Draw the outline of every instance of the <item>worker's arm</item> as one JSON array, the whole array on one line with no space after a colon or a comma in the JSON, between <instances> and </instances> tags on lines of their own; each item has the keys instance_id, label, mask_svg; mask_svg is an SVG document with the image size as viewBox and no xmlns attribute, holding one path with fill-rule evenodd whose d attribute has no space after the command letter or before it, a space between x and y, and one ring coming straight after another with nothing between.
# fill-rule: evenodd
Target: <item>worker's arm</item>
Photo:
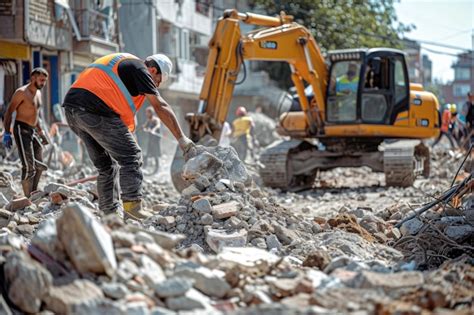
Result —
<instances>
[{"instance_id":1,"label":"worker's arm","mask_svg":"<svg viewBox=\"0 0 474 315\"><path fill-rule=\"evenodd\" d=\"M177 140L180 147L186 154L189 150L195 146L193 142L189 138L185 136L179 124L176 116L171 107L160 95L150 94L145 94L148 100L153 107L156 113L159 118L165 125L170 131Z\"/></svg>"},{"instance_id":2,"label":"worker's arm","mask_svg":"<svg viewBox=\"0 0 474 315\"><path fill-rule=\"evenodd\" d=\"M4 118L4 127L5 133L11 133L11 128L12 116L13 114L17 109L23 100L23 91L16 91L14 94L12 99L5 113Z\"/></svg>"}]
</instances>

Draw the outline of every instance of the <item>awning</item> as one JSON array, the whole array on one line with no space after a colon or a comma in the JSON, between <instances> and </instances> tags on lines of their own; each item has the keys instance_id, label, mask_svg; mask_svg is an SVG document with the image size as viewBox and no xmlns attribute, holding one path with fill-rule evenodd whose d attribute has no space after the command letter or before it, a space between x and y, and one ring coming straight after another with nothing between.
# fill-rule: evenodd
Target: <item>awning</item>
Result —
<instances>
[{"instance_id":1,"label":"awning","mask_svg":"<svg viewBox=\"0 0 474 315\"><path fill-rule=\"evenodd\" d=\"M30 56L30 50L29 46L21 44L14 43L2 41L0 41L0 58L10 59L14 59L29 60Z\"/></svg>"},{"instance_id":2,"label":"awning","mask_svg":"<svg viewBox=\"0 0 474 315\"><path fill-rule=\"evenodd\" d=\"M70 6L69 5L69 1L67 0L53 0L55 1L55 5L65 10L67 14L77 40L79 41L83 39L81 35L78 27L72 10Z\"/></svg>"}]
</instances>

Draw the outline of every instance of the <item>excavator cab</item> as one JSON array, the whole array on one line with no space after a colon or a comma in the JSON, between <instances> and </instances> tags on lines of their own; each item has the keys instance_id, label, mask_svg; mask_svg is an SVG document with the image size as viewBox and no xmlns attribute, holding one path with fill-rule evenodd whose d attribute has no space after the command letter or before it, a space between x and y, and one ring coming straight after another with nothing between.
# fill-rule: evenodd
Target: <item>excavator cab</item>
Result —
<instances>
[{"instance_id":1,"label":"excavator cab","mask_svg":"<svg viewBox=\"0 0 474 315\"><path fill-rule=\"evenodd\" d=\"M330 66L329 73L329 82L327 90L326 124L364 124L393 125L399 113L409 110L409 87L407 70L403 52L392 49L378 48L376 49L362 49L333 51L329 53Z\"/></svg>"}]
</instances>

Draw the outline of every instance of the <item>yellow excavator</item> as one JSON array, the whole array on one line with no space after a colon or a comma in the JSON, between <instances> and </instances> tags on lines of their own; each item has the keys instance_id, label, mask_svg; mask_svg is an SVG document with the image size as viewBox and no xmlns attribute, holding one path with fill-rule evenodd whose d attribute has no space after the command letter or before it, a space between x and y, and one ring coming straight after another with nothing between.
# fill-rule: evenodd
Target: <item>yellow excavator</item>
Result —
<instances>
[{"instance_id":1,"label":"yellow excavator","mask_svg":"<svg viewBox=\"0 0 474 315\"><path fill-rule=\"evenodd\" d=\"M245 60L288 62L291 70L291 78L299 98L300 110L286 112L281 115L277 129L278 133L288 139L271 145L260 156L261 167L260 175L265 185L286 190L313 184L317 170L325 170L337 167L348 167L369 166L373 171L384 171L387 186L411 186L417 175L429 176L429 150L420 140L437 136L439 132L438 100L432 93L423 90L422 85L409 83L404 52L389 48L353 49L330 51L325 59L311 33L303 26L294 22L292 17L283 13L276 17L227 10L217 23L215 31L210 41L207 68L200 96L198 113L189 113L186 117L190 124L190 138L197 142L208 134L218 140L222 126L227 117L234 88ZM172 177L176 188L182 189L179 176L180 162L175 158L172 167ZM245 34L241 34L240 22L262 27ZM325 148L317 145L318 140Z\"/></svg>"}]
</instances>

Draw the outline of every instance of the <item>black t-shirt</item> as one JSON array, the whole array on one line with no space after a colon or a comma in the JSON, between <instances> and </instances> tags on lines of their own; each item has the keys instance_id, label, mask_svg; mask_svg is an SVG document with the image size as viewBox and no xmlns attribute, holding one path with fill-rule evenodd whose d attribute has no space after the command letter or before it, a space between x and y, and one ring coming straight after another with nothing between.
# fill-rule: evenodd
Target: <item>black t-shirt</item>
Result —
<instances>
[{"instance_id":1,"label":"black t-shirt","mask_svg":"<svg viewBox=\"0 0 474 315\"><path fill-rule=\"evenodd\" d=\"M469 102L466 102L467 107L466 122L470 124L471 128L474 128L474 104L468 101Z\"/></svg>"},{"instance_id":2,"label":"black t-shirt","mask_svg":"<svg viewBox=\"0 0 474 315\"><path fill-rule=\"evenodd\" d=\"M157 88L150 74L142 61L135 59L126 59L118 64L118 73L119 77L131 95L134 96L146 94L152 94L159 95ZM98 96L87 90L79 88L71 88L66 95L63 104L66 107L78 107L85 111L105 116L113 116L117 114L101 100Z\"/></svg>"}]
</instances>

